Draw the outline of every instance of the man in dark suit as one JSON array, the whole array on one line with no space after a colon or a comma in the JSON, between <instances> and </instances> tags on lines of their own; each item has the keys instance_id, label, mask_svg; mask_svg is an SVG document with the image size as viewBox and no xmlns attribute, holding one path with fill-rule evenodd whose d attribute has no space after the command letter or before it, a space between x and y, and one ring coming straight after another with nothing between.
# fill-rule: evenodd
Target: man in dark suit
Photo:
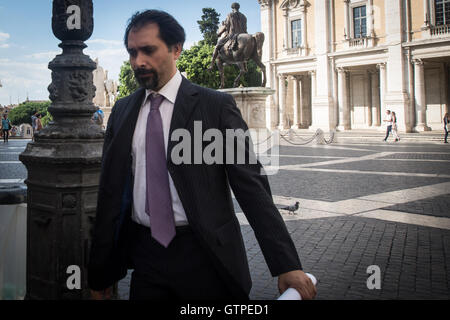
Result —
<instances>
[{"instance_id":1,"label":"man in dark suit","mask_svg":"<svg viewBox=\"0 0 450 320\"><path fill-rule=\"evenodd\" d=\"M181 52L185 37L184 30L173 17L163 11L149 10L132 16L125 34L125 43L136 78L142 87L129 96L116 102L108 122L105 138L96 218L88 271L88 281L94 299L110 298L112 285L126 275L128 269L133 269L129 299L248 299L251 283L244 245L238 221L234 213L230 186L254 231L272 275L279 277L280 292L294 286L306 300L315 297L316 291L310 279L303 273L296 250L283 221L273 202L267 177L261 174L261 163L212 163L199 162L175 164L172 153L177 142L170 138L177 129L185 129L193 136L196 122L200 121L202 130L216 129L224 133L228 129L248 129L233 98L229 95L192 84L182 76L176 68L176 61ZM244 144L243 151L251 156L249 145Z\"/></svg>"}]
</instances>

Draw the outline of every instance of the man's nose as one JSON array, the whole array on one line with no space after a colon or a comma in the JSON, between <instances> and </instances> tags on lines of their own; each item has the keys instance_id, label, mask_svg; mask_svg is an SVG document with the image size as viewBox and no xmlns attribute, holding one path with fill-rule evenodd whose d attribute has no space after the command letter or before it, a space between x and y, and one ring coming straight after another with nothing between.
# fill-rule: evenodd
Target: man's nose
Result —
<instances>
[{"instance_id":1,"label":"man's nose","mask_svg":"<svg viewBox=\"0 0 450 320\"><path fill-rule=\"evenodd\" d=\"M138 53L136 54L135 63L139 68L147 66L146 65L146 63L145 58L143 54L138 52Z\"/></svg>"}]
</instances>

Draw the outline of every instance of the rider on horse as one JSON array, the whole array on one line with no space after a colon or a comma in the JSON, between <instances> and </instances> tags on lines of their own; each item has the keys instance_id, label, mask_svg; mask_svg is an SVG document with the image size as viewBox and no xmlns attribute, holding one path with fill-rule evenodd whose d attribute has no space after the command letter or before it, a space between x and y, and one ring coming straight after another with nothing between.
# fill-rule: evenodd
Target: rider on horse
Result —
<instances>
[{"instance_id":1,"label":"rider on horse","mask_svg":"<svg viewBox=\"0 0 450 320\"><path fill-rule=\"evenodd\" d=\"M247 33L247 20L244 14L239 12L240 4L236 3L231 4L232 12L228 14L226 20L222 22L223 27L218 34L218 36L225 34L225 36L222 36L218 41L214 50L214 51L210 67L209 69L212 69L220 49L224 46L227 41L231 39L230 46L226 49L231 50L237 50L237 36L242 33Z\"/></svg>"}]
</instances>

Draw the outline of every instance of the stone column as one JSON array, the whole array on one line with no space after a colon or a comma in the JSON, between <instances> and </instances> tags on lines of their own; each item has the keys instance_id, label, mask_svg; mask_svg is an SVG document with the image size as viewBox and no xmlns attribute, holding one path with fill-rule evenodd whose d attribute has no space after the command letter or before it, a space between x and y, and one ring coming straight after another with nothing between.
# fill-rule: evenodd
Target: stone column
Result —
<instances>
[{"instance_id":1,"label":"stone column","mask_svg":"<svg viewBox=\"0 0 450 320\"><path fill-rule=\"evenodd\" d=\"M338 76L338 94L339 116L339 124L337 128L339 130L350 130L350 116L347 91L347 79L346 75L347 71L343 68L339 67L337 68Z\"/></svg>"},{"instance_id":2,"label":"stone column","mask_svg":"<svg viewBox=\"0 0 450 320\"><path fill-rule=\"evenodd\" d=\"M373 0L369 0L366 13L367 17L367 36L372 37L374 36L374 27L373 8Z\"/></svg>"},{"instance_id":3,"label":"stone column","mask_svg":"<svg viewBox=\"0 0 450 320\"><path fill-rule=\"evenodd\" d=\"M293 129L298 129L300 121L299 120L299 111L298 113L299 105L299 85L298 76L292 76L293 90L293 123L291 127Z\"/></svg>"},{"instance_id":4,"label":"stone column","mask_svg":"<svg viewBox=\"0 0 450 320\"><path fill-rule=\"evenodd\" d=\"M306 20L307 16L305 6L301 6L302 17L301 20L301 34L302 40L301 47L305 48L306 50L307 46L307 25ZM307 53L308 52L303 53L306 55Z\"/></svg>"},{"instance_id":5,"label":"stone column","mask_svg":"<svg viewBox=\"0 0 450 320\"><path fill-rule=\"evenodd\" d=\"M312 70L313 71L309 71L309 73L311 76L311 93L312 99L310 100L314 101L315 97L317 96L316 85L316 71Z\"/></svg>"},{"instance_id":6,"label":"stone column","mask_svg":"<svg viewBox=\"0 0 450 320\"><path fill-rule=\"evenodd\" d=\"M289 27L288 23L289 25L288 12L286 8L283 13L284 19L285 20L284 27L284 48L286 49L290 47L289 40L289 32L288 34Z\"/></svg>"},{"instance_id":7,"label":"stone column","mask_svg":"<svg viewBox=\"0 0 450 320\"><path fill-rule=\"evenodd\" d=\"M27 168L28 176L25 182L28 186L27 239L27 268L26 299L88 299L90 295L87 283L87 262L95 217L104 133L98 125L91 123L90 118L96 109L92 101L95 94L95 88L93 84L93 71L97 66L82 50L87 47L84 43L93 33L93 7L92 0L53 0L52 28L54 35L63 42L59 46L64 51L49 63L49 67L52 71L52 82L48 88L52 103L48 110L52 115L54 120L46 127L35 134L35 141L28 144L26 150L18 157Z\"/></svg>"},{"instance_id":8,"label":"stone column","mask_svg":"<svg viewBox=\"0 0 450 320\"><path fill-rule=\"evenodd\" d=\"M285 114L284 115L285 111L286 91L286 75L282 74L279 74L279 123L278 128L279 130L283 130L285 126L284 120Z\"/></svg>"},{"instance_id":9,"label":"stone column","mask_svg":"<svg viewBox=\"0 0 450 320\"><path fill-rule=\"evenodd\" d=\"M422 29L427 29L429 25L430 21L429 16L429 0L423 0L423 6L424 18L424 22L422 26Z\"/></svg>"},{"instance_id":10,"label":"stone column","mask_svg":"<svg viewBox=\"0 0 450 320\"><path fill-rule=\"evenodd\" d=\"M366 113L367 125L368 127L372 126L373 119L372 118L372 103L371 80L371 76L369 71L367 71L366 74L365 82L366 86L365 87L366 97L365 99L367 104L366 107Z\"/></svg>"},{"instance_id":11,"label":"stone column","mask_svg":"<svg viewBox=\"0 0 450 320\"><path fill-rule=\"evenodd\" d=\"M431 129L427 126L426 113L426 101L425 90L424 67L424 62L420 59L413 60L414 66L414 80L415 88L414 86L415 98L415 106L417 123L415 129L417 131L430 131Z\"/></svg>"},{"instance_id":12,"label":"stone column","mask_svg":"<svg viewBox=\"0 0 450 320\"><path fill-rule=\"evenodd\" d=\"M371 85L372 107L372 126L377 126L378 128L381 124L380 115L380 98L379 77L378 73L375 69L370 71L371 77Z\"/></svg>"},{"instance_id":13,"label":"stone column","mask_svg":"<svg viewBox=\"0 0 450 320\"><path fill-rule=\"evenodd\" d=\"M344 32L345 36L345 40L351 38L350 24L349 9L349 0L345 0L343 1L344 3L344 28L345 28Z\"/></svg>"},{"instance_id":14,"label":"stone column","mask_svg":"<svg viewBox=\"0 0 450 320\"><path fill-rule=\"evenodd\" d=\"M381 118L384 118L386 111L385 101L386 89L386 63L381 63L376 66L379 68L380 72L380 77L379 81L380 87L379 91L380 93L380 114Z\"/></svg>"}]
</instances>

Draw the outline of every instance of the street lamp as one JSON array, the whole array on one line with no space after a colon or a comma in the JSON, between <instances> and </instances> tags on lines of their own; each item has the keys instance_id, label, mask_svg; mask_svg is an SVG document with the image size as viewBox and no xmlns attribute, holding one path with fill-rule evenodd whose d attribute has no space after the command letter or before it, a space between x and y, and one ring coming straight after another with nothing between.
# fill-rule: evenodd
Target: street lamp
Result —
<instances>
[{"instance_id":1,"label":"street lamp","mask_svg":"<svg viewBox=\"0 0 450 320\"><path fill-rule=\"evenodd\" d=\"M26 299L87 299L89 295L86 270L92 231L95 216L104 132L89 120L95 108L92 102L95 93L92 71L96 68L95 62L82 52L87 47L84 42L90 37L93 31L93 0L53 0L52 28L54 35L63 42L58 46L64 51L55 57L49 64L52 74L52 81L48 88L52 103L48 110L52 115L54 120L48 126L36 133L34 142L29 143L26 149L19 157L28 170L28 176L25 182L28 186L27 249L27 290Z\"/></svg>"}]
</instances>

